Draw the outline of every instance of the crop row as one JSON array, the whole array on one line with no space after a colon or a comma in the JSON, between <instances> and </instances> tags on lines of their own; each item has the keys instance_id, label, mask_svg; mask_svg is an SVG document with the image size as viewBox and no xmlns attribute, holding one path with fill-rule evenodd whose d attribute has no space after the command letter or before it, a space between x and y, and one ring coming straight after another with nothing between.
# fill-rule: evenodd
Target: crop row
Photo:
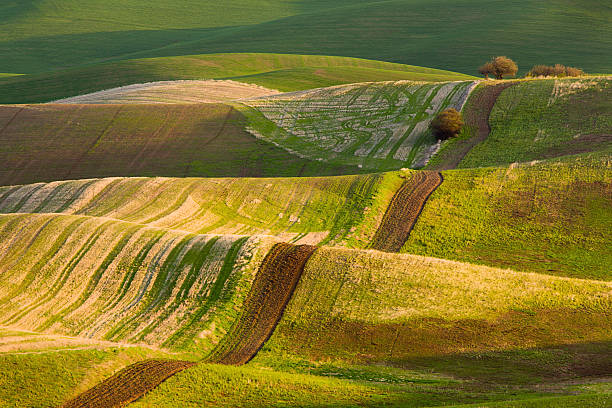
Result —
<instances>
[{"instance_id":1,"label":"crop row","mask_svg":"<svg viewBox=\"0 0 612 408\"><path fill-rule=\"evenodd\" d=\"M460 110L474 86L474 82L453 82L440 84L399 81L345 85L254 99L246 102L275 124L278 128L271 132L255 121L251 124L253 132L259 136L311 159L354 165L380 170L386 166L407 167L427 161L423 156L428 146L435 143L432 136L428 138L428 125L436 113L448 107L453 107Z\"/></svg>"},{"instance_id":2,"label":"crop row","mask_svg":"<svg viewBox=\"0 0 612 408\"><path fill-rule=\"evenodd\" d=\"M0 320L3 325L23 329L116 341L138 342L172 348L190 349L198 345L203 352L212 345L211 340L229 327L235 316L235 308L242 300L255 274L253 263L265 253L267 245L258 238L200 235L148 227L142 225L92 217L43 214L0 215ZM206 330L209 335L199 338L199 334Z\"/></svg>"}]
</instances>

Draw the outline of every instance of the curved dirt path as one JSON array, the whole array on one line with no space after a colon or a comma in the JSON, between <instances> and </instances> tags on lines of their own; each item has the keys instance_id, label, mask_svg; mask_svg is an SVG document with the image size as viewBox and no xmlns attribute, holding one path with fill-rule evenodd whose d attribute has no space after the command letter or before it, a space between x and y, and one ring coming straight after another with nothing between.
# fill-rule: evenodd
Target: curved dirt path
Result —
<instances>
[{"instance_id":1,"label":"curved dirt path","mask_svg":"<svg viewBox=\"0 0 612 408\"><path fill-rule=\"evenodd\" d=\"M475 134L469 139L456 141L452 148L440 152L441 157L438 163L427 168L431 170L447 170L456 168L461 161L472 148L486 139L490 133L489 117L497 99L503 91L517 82L504 82L491 85L487 84L481 85L482 89L477 89L472 93L463 113L466 127L470 127L475 129Z\"/></svg>"},{"instance_id":2,"label":"curved dirt path","mask_svg":"<svg viewBox=\"0 0 612 408\"><path fill-rule=\"evenodd\" d=\"M176 373L195 365L194 362L171 360L146 360L128 366L107 379L62 405L61 408L101 408L122 407L138 399Z\"/></svg>"},{"instance_id":3,"label":"curved dirt path","mask_svg":"<svg viewBox=\"0 0 612 408\"><path fill-rule=\"evenodd\" d=\"M428 198L443 181L442 175L438 172L426 171L419 171L403 184L393 197L386 211L382 221L370 245L370 248L387 252L398 252L402 247L408 238Z\"/></svg>"},{"instance_id":4,"label":"curved dirt path","mask_svg":"<svg viewBox=\"0 0 612 408\"><path fill-rule=\"evenodd\" d=\"M317 247L309 245L295 245L287 243L278 243L270 250L261 264L244 304L244 311L229 332L227 340L214 350L206 362L234 365L244 364L253 358L272 334L296 288L306 263ZM62 405L62 408L101 408L122 407L140 398L173 375L196 364L195 362L172 360L146 360L128 366L95 386Z\"/></svg>"}]
</instances>

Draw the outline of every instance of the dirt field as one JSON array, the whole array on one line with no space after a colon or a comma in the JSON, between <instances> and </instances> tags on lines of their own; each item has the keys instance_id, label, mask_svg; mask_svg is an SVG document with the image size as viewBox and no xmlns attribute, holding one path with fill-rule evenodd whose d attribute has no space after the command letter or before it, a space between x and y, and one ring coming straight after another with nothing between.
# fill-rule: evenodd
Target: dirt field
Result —
<instances>
[{"instance_id":1,"label":"dirt field","mask_svg":"<svg viewBox=\"0 0 612 408\"><path fill-rule=\"evenodd\" d=\"M491 85L485 83L481 85L480 89L475 90L465 106L463 113L466 127L471 137L460 140L456 140L451 148L439 152L439 156L436 160L436 163L426 168L433 170L446 170L456 168L461 161L472 148L485 140L488 136L491 130L489 123L489 116L498 97L502 91L515 83L502 83Z\"/></svg>"}]
</instances>

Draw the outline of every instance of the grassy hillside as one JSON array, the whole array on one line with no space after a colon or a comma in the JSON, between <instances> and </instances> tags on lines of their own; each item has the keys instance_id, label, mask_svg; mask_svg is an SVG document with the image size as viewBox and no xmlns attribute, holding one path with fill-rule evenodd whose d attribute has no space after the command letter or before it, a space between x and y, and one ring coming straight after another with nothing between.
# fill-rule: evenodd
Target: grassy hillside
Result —
<instances>
[{"instance_id":1,"label":"grassy hillside","mask_svg":"<svg viewBox=\"0 0 612 408\"><path fill-rule=\"evenodd\" d=\"M465 168L523 162L586 152L608 150L612 149L612 78L593 77L578 79L552 79L521 82L504 90L496 101L489 120L491 132L485 141L472 149L460 163L458 167Z\"/></svg>"},{"instance_id":2,"label":"grassy hillside","mask_svg":"<svg viewBox=\"0 0 612 408\"><path fill-rule=\"evenodd\" d=\"M0 144L0 186L45 181L113 176L176 176L180 177L199 176L283 176L341 174L358 170L303 159L271 144L257 139L245 130L248 121L242 114L228 105L214 104L194 105L62 105L0 106Z\"/></svg>"},{"instance_id":3,"label":"grassy hillside","mask_svg":"<svg viewBox=\"0 0 612 408\"><path fill-rule=\"evenodd\" d=\"M147 358L163 356L163 353L146 348L139 347L80 350L48 351L44 347L40 347L30 354L0 353L0 405L4 407L26 407L49 408L56 407L64 401L96 384L122 366Z\"/></svg>"},{"instance_id":4,"label":"grassy hillside","mask_svg":"<svg viewBox=\"0 0 612 408\"><path fill-rule=\"evenodd\" d=\"M191 0L181 0L170 5L160 0L151 1L145 6L137 0L89 1L86 7L74 0L52 0L22 1L11 0L0 7L0 71L30 73L135 56L151 57L219 52L283 52L354 56L430 66L472 73L480 62L495 54L510 54L525 68L537 63L563 63L582 66L590 72L605 72L611 69L610 51L612 47L610 22L612 11L609 5L597 0L555 0L544 3L533 0L487 2L486 8L477 0L445 0L336 1L274 0L230 0L220 7ZM495 45L485 42L484 38L495 38Z\"/></svg>"},{"instance_id":5,"label":"grassy hillside","mask_svg":"<svg viewBox=\"0 0 612 408\"><path fill-rule=\"evenodd\" d=\"M411 167L422 167L431 154L436 141L428 131L428 125L437 113L449 107L460 110L475 84L471 82L452 82L440 84L404 82L382 82L346 85L259 98L243 102L259 112L243 111L250 119L250 128L255 135L309 159L341 165L352 166L377 171Z\"/></svg>"},{"instance_id":6,"label":"grassy hillside","mask_svg":"<svg viewBox=\"0 0 612 408\"><path fill-rule=\"evenodd\" d=\"M126 85L156 81L195 79L234 79L241 82L255 84L282 91L294 91L356 82L394 80L437 81L468 80L474 77L449 71L379 61L351 58L308 55L293 55L245 53L241 54L215 54L128 60L100 64L48 73L5 78L0 81L0 103L26 103L47 102L59 99Z\"/></svg>"},{"instance_id":7,"label":"grassy hillside","mask_svg":"<svg viewBox=\"0 0 612 408\"><path fill-rule=\"evenodd\" d=\"M191 351L206 354L220 339L234 320L258 265L272 243L248 237L195 235L100 218L80 216L20 214L0 216L0 245L3 255L0 259L1 280L0 301L0 318L3 325L13 328L99 339L144 344Z\"/></svg>"},{"instance_id":8,"label":"grassy hillside","mask_svg":"<svg viewBox=\"0 0 612 408\"><path fill-rule=\"evenodd\" d=\"M392 196L403 182L402 172L370 175L311 178L237 179L113 178L44 183L10 187L0 187L0 213L61 213L103 217L202 234L273 234L283 239L305 243L330 242L360 247L366 247L373 235Z\"/></svg>"},{"instance_id":9,"label":"grassy hillside","mask_svg":"<svg viewBox=\"0 0 612 408\"><path fill-rule=\"evenodd\" d=\"M297 289L272 337L251 363L246 368L199 365L176 375L133 406L138 407L182 405L189 406L382 406L435 406L465 403L541 397L554 388L560 395L570 392L588 392L556 383L588 373L593 377L609 375L611 349L609 309L612 301L609 283L521 273L423 257L323 247L319 249L308 262Z\"/></svg>"},{"instance_id":10,"label":"grassy hillside","mask_svg":"<svg viewBox=\"0 0 612 408\"><path fill-rule=\"evenodd\" d=\"M494 266L566 276L608 280L612 278L609 266L612 262L610 248L612 175L608 154L592 154L536 164L512 165L508 167L443 171L444 181L429 199L402 251Z\"/></svg>"}]
</instances>

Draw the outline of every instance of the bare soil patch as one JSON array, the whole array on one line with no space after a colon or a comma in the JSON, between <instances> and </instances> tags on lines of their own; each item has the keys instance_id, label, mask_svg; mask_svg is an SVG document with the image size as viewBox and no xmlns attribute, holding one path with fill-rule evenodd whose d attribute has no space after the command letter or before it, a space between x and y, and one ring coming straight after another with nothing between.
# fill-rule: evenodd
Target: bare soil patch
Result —
<instances>
[{"instance_id":1,"label":"bare soil patch","mask_svg":"<svg viewBox=\"0 0 612 408\"><path fill-rule=\"evenodd\" d=\"M59 100L53 102L59 104L134 104L153 103L178 104L215 103L274 95L279 93L279 91L252 84L248 84L229 80L182 80L178 81L162 81L124 86Z\"/></svg>"}]
</instances>

